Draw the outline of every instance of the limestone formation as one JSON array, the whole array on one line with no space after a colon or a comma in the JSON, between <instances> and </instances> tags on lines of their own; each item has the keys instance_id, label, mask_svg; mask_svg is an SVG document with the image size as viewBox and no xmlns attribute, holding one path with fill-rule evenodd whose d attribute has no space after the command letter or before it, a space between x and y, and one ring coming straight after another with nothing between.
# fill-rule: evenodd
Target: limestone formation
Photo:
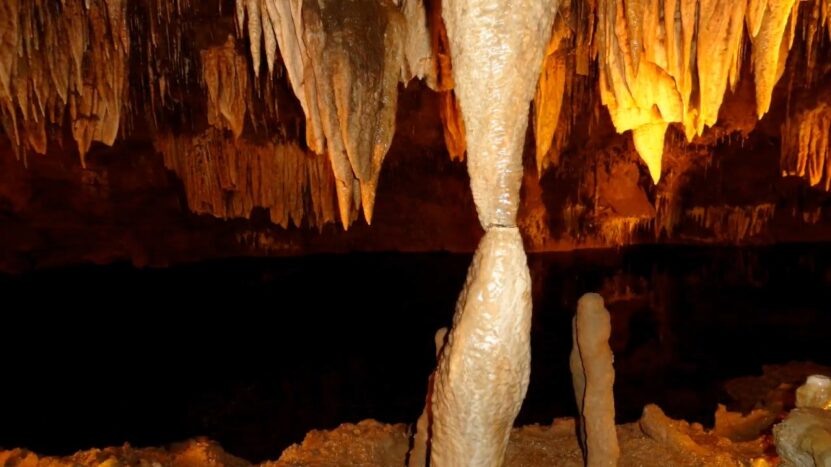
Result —
<instances>
[{"instance_id":1,"label":"limestone formation","mask_svg":"<svg viewBox=\"0 0 831 467\"><path fill-rule=\"evenodd\" d=\"M242 138L235 140L225 136L221 130L209 129L205 133L192 138L168 135L157 138L156 148L164 157L165 166L176 173L183 180L189 209L197 214L209 214L223 219L249 217L255 207L268 209L271 221L286 228L290 225L318 227L335 221L337 210L334 179L327 158L303 150L294 144L254 144Z\"/></svg>"},{"instance_id":2,"label":"limestone formation","mask_svg":"<svg viewBox=\"0 0 831 467\"><path fill-rule=\"evenodd\" d=\"M807 407L794 409L782 423L774 426L773 431L777 452L781 458L783 467L826 467L831 466L831 411L815 408Z\"/></svg>"},{"instance_id":3,"label":"limestone formation","mask_svg":"<svg viewBox=\"0 0 831 467\"><path fill-rule=\"evenodd\" d=\"M93 140L112 145L118 136L126 100L130 46L125 0L71 0L59 2L48 2L40 0L9 0L0 5L0 73L0 124L18 149L43 154L47 151L47 128L63 125L64 115L68 112L72 135L79 151L82 165Z\"/></svg>"},{"instance_id":4,"label":"limestone formation","mask_svg":"<svg viewBox=\"0 0 831 467\"><path fill-rule=\"evenodd\" d=\"M456 307L453 324L436 371L432 403L433 416L430 466L498 466L502 463L510 432L526 392L530 374L530 335L531 313L530 278L521 238L517 228L496 228L488 229L482 240L468 272L467 280Z\"/></svg>"},{"instance_id":5,"label":"limestone formation","mask_svg":"<svg viewBox=\"0 0 831 467\"><path fill-rule=\"evenodd\" d=\"M435 373L431 373L428 382L428 387L426 400L424 409L417 422L415 429L415 435L413 441L413 447L408 456L408 467L422 467L426 465L429 450L431 423L431 402L433 390ZM443 347L448 330L447 328L440 328L435 335L435 343L436 357L438 358Z\"/></svg>"},{"instance_id":6,"label":"limestone formation","mask_svg":"<svg viewBox=\"0 0 831 467\"><path fill-rule=\"evenodd\" d=\"M611 332L611 322L609 313L605 308L602 297L596 294L586 294L579 300L577 312L572 322L572 335L573 343L570 359L570 367L579 416L578 420L580 440L587 466L616 466L620 455L615 425L615 413L613 387L615 374L613 366L613 356L609 343Z\"/></svg>"},{"instance_id":7,"label":"limestone formation","mask_svg":"<svg viewBox=\"0 0 831 467\"><path fill-rule=\"evenodd\" d=\"M831 118L831 95L826 93L815 100L813 99L804 107L800 109L786 119L781 129L782 138L781 143L781 156L780 165L784 176L798 176L807 179L811 186L817 186L827 191L831 189Z\"/></svg>"},{"instance_id":8,"label":"limestone formation","mask_svg":"<svg viewBox=\"0 0 831 467\"><path fill-rule=\"evenodd\" d=\"M540 70L546 45L549 41L556 4L538 0L511 2L504 0L466 0L445 3L442 14L447 30L455 87L464 124L468 167L473 195L480 223L486 232L478 247L457 305L453 326L439 360L432 399L431 466L502 466L512 425L526 393L530 370L530 277L521 237L516 222L522 171L522 153L528 121L528 107L537 86L537 73L515 73L515 70Z\"/></svg>"},{"instance_id":9,"label":"limestone formation","mask_svg":"<svg viewBox=\"0 0 831 467\"><path fill-rule=\"evenodd\" d=\"M831 378L823 375L812 375L807 378L805 383L796 390L796 406L800 408L817 408L827 410L831 410Z\"/></svg>"},{"instance_id":10,"label":"limestone formation","mask_svg":"<svg viewBox=\"0 0 831 467\"><path fill-rule=\"evenodd\" d=\"M239 136L270 127L282 136L288 126L273 87L284 75L302 110L306 123L291 130L305 133L305 143L313 152L326 155L337 183L339 221L349 227L361 209L367 222L372 219L379 175L394 134L399 86L419 78L437 93L446 149L453 160L463 160L470 144L460 101L477 96L467 111L477 113L504 90L497 75L477 77L478 87L456 82L441 1L399 0L237 0L235 12L218 12L219 16L234 16L238 37L226 43L227 29L206 41L204 32L188 30L188 21L199 22L206 6L186 0L133 2L125 0L8 0L0 3L0 124L19 156L61 149L66 129L84 164L94 141L110 145L135 131L151 140L182 127L202 132L200 111L204 110L210 124ZM530 62L520 57L499 72L535 83L533 118L538 176L558 161L575 123L567 107L593 105L595 90L617 132L631 131L633 144L656 183L663 175L675 141L673 125L691 141L718 123L725 96L738 91L739 81L752 80L753 91L746 96L757 111L740 129L745 135L771 107L773 89L782 78L795 39L802 38L789 75L804 75L804 85L820 85L826 69L824 38L830 34L828 1L751 1L679 0L664 1L574 0L545 4L557 10L539 68L521 73ZM831 189L828 135L828 92L807 104L788 106L781 130L781 174L803 177L819 189ZM202 81L208 108L193 108L190 95ZM626 219L604 229L609 232L644 228L637 219ZM523 119L503 118L506 138L526 127ZM476 180L473 189L484 208L501 202L488 199ZM495 178L518 179L517 166L487 175ZM474 145L483 144L482 129L472 117ZM492 59L487 48L464 55ZM782 91L790 103L794 77ZM527 96L516 95L510 98L522 103ZM256 111L253 101L268 111ZM662 220L680 217L678 211Z\"/></svg>"},{"instance_id":11,"label":"limestone formation","mask_svg":"<svg viewBox=\"0 0 831 467\"><path fill-rule=\"evenodd\" d=\"M255 74L259 72L264 44L269 73L273 72L278 47L293 89L306 115L306 142L315 153L328 154L335 175L342 225L347 229L352 220L352 212L362 206L365 220L371 223L379 174L394 133L399 81L406 83L414 77L431 79L434 68L424 4L419 1L406 0L399 6L388 0L311 1L306 0L237 0L237 19L240 31L247 30Z\"/></svg>"},{"instance_id":12,"label":"limestone formation","mask_svg":"<svg viewBox=\"0 0 831 467\"><path fill-rule=\"evenodd\" d=\"M601 99L608 109L618 132L632 130L635 144L657 184L661 176L664 136L670 123L680 123L688 140L703 133L704 127L715 125L726 89L735 89L739 79L744 47L745 23L749 35L756 89L756 108L759 119L769 110L773 88L782 75L786 58L794 38L798 3L793 0L770 2L766 0L752 0L748 2L726 2L714 0L687 0L624 2L613 0L600 0L598 8L598 45L600 73Z\"/></svg>"}]
</instances>

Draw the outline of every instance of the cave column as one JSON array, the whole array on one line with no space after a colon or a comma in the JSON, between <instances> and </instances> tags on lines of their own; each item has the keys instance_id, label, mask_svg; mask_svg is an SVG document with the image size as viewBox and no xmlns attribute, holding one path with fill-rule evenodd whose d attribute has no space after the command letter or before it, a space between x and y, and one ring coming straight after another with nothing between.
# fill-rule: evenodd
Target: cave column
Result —
<instances>
[{"instance_id":1,"label":"cave column","mask_svg":"<svg viewBox=\"0 0 831 467\"><path fill-rule=\"evenodd\" d=\"M468 169L479 220L485 232L469 269L465 285L457 303L452 329L439 359L431 405L433 414L431 460L432 466L498 466L502 464L511 428L526 393L530 372L531 282L522 240L516 222L522 173L522 155L528 121L529 102L533 97L539 76L544 50L549 40L557 2L549 0L446 0L441 13L447 27L456 91L463 116L468 147Z\"/></svg>"}]
</instances>

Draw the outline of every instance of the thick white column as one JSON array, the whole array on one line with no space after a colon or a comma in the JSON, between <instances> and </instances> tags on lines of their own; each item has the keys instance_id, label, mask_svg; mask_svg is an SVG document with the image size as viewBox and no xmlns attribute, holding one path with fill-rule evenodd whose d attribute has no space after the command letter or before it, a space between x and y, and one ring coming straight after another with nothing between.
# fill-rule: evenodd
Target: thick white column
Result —
<instances>
[{"instance_id":1,"label":"thick white column","mask_svg":"<svg viewBox=\"0 0 831 467\"><path fill-rule=\"evenodd\" d=\"M549 0L445 0L442 14L448 33L456 91L462 111L468 145L468 172L480 222L486 232L478 248L456 307L453 326L439 360L432 399L432 421L431 465L435 467L488 466L502 465L509 435L527 389L530 371L530 325L531 317L530 276L521 236L515 224L522 174L522 154L528 121L529 106L539 78L544 49L549 41L557 2Z\"/></svg>"}]
</instances>

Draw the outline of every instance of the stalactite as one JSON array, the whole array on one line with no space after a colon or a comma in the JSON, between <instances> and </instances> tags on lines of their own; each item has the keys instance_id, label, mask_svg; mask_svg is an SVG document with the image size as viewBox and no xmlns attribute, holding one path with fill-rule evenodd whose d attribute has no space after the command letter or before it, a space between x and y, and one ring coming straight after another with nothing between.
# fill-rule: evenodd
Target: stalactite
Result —
<instances>
[{"instance_id":1,"label":"stalactite","mask_svg":"<svg viewBox=\"0 0 831 467\"><path fill-rule=\"evenodd\" d=\"M191 75L195 68L193 64L199 61L198 45L193 43L188 34L190 26L188 15L194 10L191 0L148 0L140 2L132 2L132 7L129 11L136 17L131 20L131 34L134 44L134 53L139 56L140 67L131 78L131 103L134 113L141 115L153 131L165 131L174 123L184 123L184 119L192 116L183 111L182 104L188 100L188 95L196 85Z\"/></svg>"},{"instance_id":2,"label":"stalactite","mask_svg":"<svg viewBox=\"0 0 831 467\"><path fill-rule=\"evenodd\" d=\"M654 238L659 239L664 232L668 238L672 238L680 222L684 212L680 205L680 199L671 192L660 193L657 197L655 205L656 211L654 226Z\"/></svg>"},{"instance_id":3,"label":"stalactite","mask_svg":"<svg viewBox=\"0 0 831 467\"><path fill-rule=\"evenodd\" d=\"M203 80L208 92L208 123L214 127L230 129L236 138L240 137L243 131L249 95L247 59L237 51L234 38L229 36L225 44L202 51L202 72Z\"/></svg>"},{"instance_id":4,"label":"stalactite","mask_svg":"<svg viewBox=\"0 0 831 467\"><path fill-rule=\"evenodd\" d=\"M410 0L403 1L400 9L390 1L364 0L337 1L237 0L237 20L241 26L246 22L255 72L260 68L261 47L264 41L270 70L274 59L273 44L278 44L293 89L307 117L307 143L312 150L329 155L336 179L341 218L344 228L350 224L353 211L362 206L365 219L371 223L379 172L394 133L399 81L407 82L414 76L430 76L432 55L427 56L428 40L424 5Z\"/></svg>"},{"instance_id":5,"label":"stalactite","mask_svg":"<svg viewBox=\"0 0 831 467\"><path fill-rule=\"evenodd\" d=\"M748 26L751 31L752 52L754 79L756 86L756 100L757 114L760 119L769 109L773 88L783 73L787 57L795 36L796 17L799 3L795 0L749 0L748 10L756 13L752 17L748 15Z\"/></svg>"},{"instance_id":6,"label":"stalactite","mask_svg":"<svg viewBox=\"0 0 831 467\"><path fill-rule=\"evenodd\" d=\"M831 188L831 121L831 100L824 96L813 102L811 106L800 111L786 119L781 129L781 154L780 165L783 175L803 177L807 179L811 186L818 186L827 191Z\"/></svg>"},{"instance_id":7,"label":"stalactite","mask_svg":"<svg viewBox=\"0 0 831 467\"><path fill-rule=\"evenodd\" d=\"M753 0L748 3L711 0L647 0L621 3L616 0L601 0L598 10L598 41L601 100L607 107L617 132L632 130L636 146L657 184L660 177L664 134L669 123L679 123L683 127L688 140L703 133L705 127L715 125L727 86L734 88L738 81L743 51L745 24L750 38L756 91L757 114L759 118L768 111L774 86L781 76L795 33L797 2L790 0L781 1Z\"/></svg>"},{"instance_id":8,"label":"stalactite","mask_svg":"<svg viewBox=\"0 0 831 467\"><path fill-rule=\"evenodd\" d=\"M125 103L130 42L127 26L126 0L66 0L59 3L39 0L6 1L0 8L3 17L0 30L0 110L6 134L11 136L15 145L44 154L47 146L46 126L61 126L65 109L69 109L72 133L77 144L82 164L92 142L97 140L111 146L118 135Z\"/></svg>"},{"instance_id":9,"label":"stalactite","mask_svg":"<svg viewBox=\"0 0 831 467\"><path fill-rule=\"evenodd\" d=\"M600 222L598 236L606 245L625 245L633 243L636 238L637 233L648 228L654 220L641 217L614 217L616 218L605 219Z\"/></svg>"},{"instance_id":10,"label":"stalactite","mask_svg":"<svg viewBox=\"0 0 831 467\"><path fill-rule=\"evenodd\" d=\"M439 92L439 112L442 123L445 143L451 160L458 161L463 161L466 150L465 129L460 107L455 93L447 33L441 14L442 6L442 0L435 0L430 13L430 27L432 42L432 49L435 56L435 84L434 89Z\"/></svg>"},{"instance_id":11,"label":"stalactite","mask_svg":"<svg viewBox=\"0 0 831 467\"><path fill-rule=\"evenodd\" d=\"M828 1L818 0L810 3L808 7L810 11L802 17L802 27L805 43L806 64L807 68L806 79L809 80L809 85L814 80L817 67L818 60L820 60L819 53L820 45L824 38L824 33L828 33L828 39L831 39L831 5Z\"/></svg>"},{"instance_id":12,"label":"stalactite","mask_svg":"<svg viewBox=\"0 0 831 467\"><path fill-rule=\"evenodd\" d=\"M402 79L405 83L412 78L424 79L431 88L435 89L437 85L436 80L436 66L429 27L429 21L424 0L400 0L400 8L404 15L405 21L404 60L402 66ZM398 0L393 0L398 4Z\"/></svg>"},{"instance_id":13,"label":"stalactite","mask_svg":"<svg viewBox=\"0 0 831 467\"><path fill-rule=\"evenodd\" d=\"M568 67L568 57L572 49L572 30L561 14L555 21L551 39L546 50L541 73L534 100L534 130L536 145L536 154L537 170L539 177L549 164L548 154L558 125L565 95L566 81L570 75ZM560 10L569 11L561 6Z\"/></svg>"},{"instance_id":14,"label":"stalactite","mask_svg":"<svg viewBox=\"0 0 831 467\"><path fill-rule=\"evenodd\" d=\"M156 150L163 154L165 166L176 173L183 181L190 210L198 214L208 214L221 218L248 218L255 207L269 210L271 221L285 228L291 223L299 228L305 219L310 227L319 227L336 220L336 198L334 188L335 182L328 159L303 150L291 143L256 145L242 138L235 140L226 137L221 130L211 129L195 137L176 137L161 133L155 140Z\"/></svg>"},{"instance_id":15,"label":"stalactite","mask_svg":"<svg viewBox=\"0 0 831 467\"><path fill-rule=\"evenodd\" d=\"M768 223L772 220L775 213L775 204L760 204L753 206L719 206L697 207L687 210L686 217L690 219L700 227L710 230L715 241L720 242L740 243L749 240L763 232Z\"/></svg>"},{"instance_id":16,"label":"stalactite","mask_svg":"<svg viewBox=\"0 0 831 467\"><path fill-rule=\"evenodd\" d=\"M822 207L818 207L812 210L801 211L800 216L803 223L810 225L815 225L819 223L823 218L823 212Z\"/></svg>"},{"instance_id":17,"label":"stalactite","mask_svg":"<svg viewBox=\"0 0 831 467\"><path fill-rule=\"evenodd\" d=\"M442 122L445 143L451 160L462 162L464 159L466 151L465 129L460 107L454 91L450 90L441 92L439 97L440 101L439 106L440 117Z\"/></svg>"}]
</instances>

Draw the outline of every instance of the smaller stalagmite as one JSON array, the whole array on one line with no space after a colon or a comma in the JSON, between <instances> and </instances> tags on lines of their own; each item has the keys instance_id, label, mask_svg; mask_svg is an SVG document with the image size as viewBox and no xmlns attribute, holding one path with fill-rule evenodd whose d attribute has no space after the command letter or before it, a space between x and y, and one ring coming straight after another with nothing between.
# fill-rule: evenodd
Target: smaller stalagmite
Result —
<instances>
[{"instance_id":1,"label":"smaller stalagmite","mask_svg":"<svg viewBox=\"0 0 831 467\"><path fill-rule=\"evenodd\" d=\"M417 422L411 450L408 456L408 467L422 467L426 465L427 456L429 452L429 439L431 411L431 402L435 373L431 373L428 382L428 388L425 407ZM444 327L438 330L435 335L435 343L436 357L438 358L444 344L448 329Z\"/></svg>"},{"instance_id":2,"label":"smaller stalagmite","mask_svg":"<svg viewBox=\"0 0 831 467\"><path fill-rule=\"evenodd\" d=\"M591 293L583 296L578 303L578 309L572 323L573 346L570 361L574 390L579 413L579 435L587 467L616 466L620 455L615 425L615 412L613 390L614 378L613 355L608 342L611 334L611 325L609 312L605 309L602 297L597 294Z\"/></svg>"}]
</instances>

